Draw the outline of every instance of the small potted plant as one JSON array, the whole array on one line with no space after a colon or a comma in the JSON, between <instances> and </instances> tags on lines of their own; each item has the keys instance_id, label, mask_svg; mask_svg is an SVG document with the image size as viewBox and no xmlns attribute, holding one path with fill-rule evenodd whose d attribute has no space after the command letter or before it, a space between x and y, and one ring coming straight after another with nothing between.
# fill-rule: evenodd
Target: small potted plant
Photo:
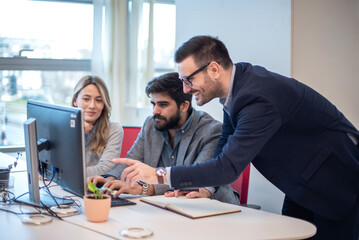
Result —
<instances>
[{"instance_id":1,"label":"small potted plant","mask_svg":"<svg viewBox=\"0 0 359 240\"><path fill-rule=\"evenodd\" d=\"M101 191L106 190L112 191L109 189L104 187L100 188L97 188L92 182L88 182L88 187L89 191L93 192L93 194L88 194L84 196L85 213L88 220L92 222L102 222L106 221L109 215L109 213L111 205L111 198L110 196L106 194L102 194Z\"/></svg>"}]
</instances>

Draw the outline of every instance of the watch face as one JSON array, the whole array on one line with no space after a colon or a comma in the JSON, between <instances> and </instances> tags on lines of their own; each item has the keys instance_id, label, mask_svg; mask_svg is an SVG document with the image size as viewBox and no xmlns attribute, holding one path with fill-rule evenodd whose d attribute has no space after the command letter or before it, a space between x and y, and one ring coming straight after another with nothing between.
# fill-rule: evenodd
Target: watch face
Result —
<instances>
[{"instance_id":1,"label":"watch face","mask_svg":"<svg viewBox=\"0 0 359 240\"><path fill-rule=\"evenodd\" d=\"M157 168L156 170L156 174L159 176L164 176L166 173L166 169L161 167L162 168Z\"/></svg>"}]
</instances>

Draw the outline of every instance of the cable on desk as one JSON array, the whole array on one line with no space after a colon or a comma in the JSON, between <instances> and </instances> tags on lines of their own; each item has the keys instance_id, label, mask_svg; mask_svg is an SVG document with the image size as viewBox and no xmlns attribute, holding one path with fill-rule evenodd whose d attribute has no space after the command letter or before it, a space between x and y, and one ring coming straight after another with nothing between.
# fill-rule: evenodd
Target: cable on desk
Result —
<instances>
[{"instance_id":1,"label":"cable on desk","mask_svg":"<svg viewBox=\"0 0 359 240\"><path fill-rule=\"evenodd\" d=\"M19 205L20 211L20 213L15 212L1 208L0 209L0 210L12 213L19 215L23 215L25 214L29 215L38 214L43 214L49 216L53 216L61 220L63 219L54 212L47 206L40 201L41 205L43 206L43 210L47 211L45 212L40 209L40 208L35 206L31 204L21 202L17 202L16 199L26 194L28 194L28 192L25 193L19 196L10 202L9 203L9 204L13 204L13 202L15 202ZM33 207L38 212L24 212L22 211L22 207L23 205Z\"/></svg>"},{"instance_id":2,"label":"cable on desk","mask_svg":"<svg viewBox=\"0 0 359 240\"><path fill-rule=\"evenodd\" d=\"M76 214L82 213L81 212L81 206L73 199L70 196L60 197L55 196L51 193L50 188L55 186L50 186L50 185L52 182L57 170L54 168L52 172L52 177L48 184L45 183L44 179L44 173L42 170L42 178L44 186L40 188L42 188L47 194L49 194L56 204L59 209L63 208L67 208L68 206L59 205L56 199L65 200L71 200L73 205L75 205L76 213ZM58 218L62 220L61 214L58 213L53 210L52 209L52 208L46 205L42 202L40 201L44 209L49 212L49 214ZM75 214L75 213L73 214L74 216Z\"/></svg>"},{"instance_id":3,"label":"cable on desk","mask_svg":"<svg viewBox=\"0 0 359 240\"><path fill-rule=\"evenodd\" d=\"M70 200L72 201L74 205L80 209L80 213L81 211L81 202L75 199L72 198L77 196L71 195L73 196L63 196L62 199L66 200Z\"/></svg>"},{"instance_id":4,"label":"cable on desk","mask_svg":"<svg viewBox=\"0 0 359 240\"><path fill-rule=\"evenodd\" d=\"M73 199L73 196L68 196L60 197L54 196L51 193L48 188L55 187L55 185L51 185L53 186L48 186L46 189L44 186L39 188L40 190L42 189L49 194L52 195L54 197L52 198L67 200L71 200L75 206L78 210L79 213L81 213L81 204L77 200ZM34 205L21 202L18 202L17 199L29 193L30 192L25 192L12 200L9 204L13 204L15 202L19 204L20 206L25 205L30 206L36 208ZM45 210L49 212L49 214L53 215L60 218L57 214L52 211L49 206L47 206L42 202L40 201L42 206ZM48 185L50 184L46 184Z\"/></svg>"},{"instance_id":5,"label":"cable on desk","mask_svg":"<svg viewBox=\"0 0 359 240\"><path fill-rule=\"evenodd\" d=\"M25 192L27 193L24 193L15 198L14 199L11 203L10 201L9 204L13 204L13 202L15 202L19 204L21 213L18 214L24 214L22 211L21 207L24 205L26 206L30 206L38 210L37 214L39 213L44 214L44 211L47 212L46 215L55 217L61 220L62 220L62 217L51 209L52 208L46 205L40 200L41 207L40 208L28 203L19 202L16 200L24 195L29 193L30 192ZM79 204L73 199L70 198L77 209L78 214L79 213L81 212L81 208ZM46 188L44 186L39 188L40 189L44 189L44 191L48 191L49 187L53 187L54 186L50 186ZM61 198L54 196L52 197L55 198L60 199L64 199L66 198ZM52 195L51 192L47 192L51 195ZM61 209L61 204L60 207ZM41 210L39 209L42 208Z\"/></svg>"},{"instance_id":6,"label":"cable on desk","mask_svg":"<svg viewBox=\"0 0 359 240\"><path fill-rule=\"evenodd\" d=\"M50 207L46 206L42 201L40 201L43 207L50 215L55 217L61 220L63 220L56 212L52 211Z\"/></svg>"},{"instance_id":7,"label":"cable on desk","mask_svg":"<svg viewBox=\"0 0 359 240\"><path fill-rule=\"evenodd\" d=\"M47 189L48 193L54 201L56 204L58 208L62 208L61 207L56 200L52 194L48 187L51 183L53 179L56 174L56 168L52 173L52 177L49 183L48 182L48 186L45 182L45 176L44 171L45 171L41 164L39 165L42 167L40 167L42 179L43 183L45 188ZM45 205L44 205L41 201L41 203L44 207L48 207Z\"/></svg>"},{"instance_id":8,"label":"cable on desk","mask_svg":"<svg viewBox=\"0 0 359 240\"><path fill-rule=\"evenodd\" d=\"M0 208L0 211L2 211L10 213L17 215L22 215L26 214L30 215L32 214L36 214L39 212L34 213L34 212L25 213L21 212L20 213L9 210L8 209Z\"/></svg>"},{"instance_id":9,"label":"cable on desk","mask_svg":"<svg viewBox=\"0 0 359 240\"><path fill-rule=\"evenodd\" d=\"M40 188L42 189L47 193L53 196L53 198L61 200L67 200L72 201L72 204L69 204L71 205L73 204L74 205L80 209L81 209L81 205L80 201L79 201L75 199L72 198L76 197L78 196L72 195L64 196L60 197L52 195L49 189L52 187L59 187L59 185L54 185L50 186L46 187L48 188L42 187Z\"/></svg>"},{"instance_id":10,"label":"cable on desk","mask_svg":"<svg viewBox=\"0 0 359 240\"><path fill-rule=\"evenodd\" d=\"M46 212L41 211L40 209L31 205L28 205L29 206L33 207L36 211L34 212L23 212L22 207L21 209L22 205L26 205L28 204L19 204L20 206L19 205L20 209L20 212L16 212L11 210L5 209L0 207L0 211L2 211L10 213L17 215L30 215L39 214L43 214L47 216L53 216L51 215Z\"/></svg>"},{"instance_id":11,"label":"cable on desk","mask_svg":"<svg viewBox=\"0 0 359 240\"><path fill-rule=\"evenodd\" d=\"M39 187L39 191L43 188L47 187L46 188L52 183L50 182L52 182L55 175L53 175L48 184L45 184L43 174L41 174L42 176L41 175L44 185L45 186ZM13 202L17 202L17 198L18 199L27 194L29 194L29 192L26 192L16 197L13 201ZM50 193L49 193L50 195L52 194Z\"/></svg>"},{"instance_id":12,"label":"cable on desk","mask_svg":"<svg viewBox=\"0 0 359 240\"><path fill-rule=\"evenodd\" d=\"M56 201L56 199L71 200L77 210L77 213L81 213L81 204L80 204L74 200L71 196L66 196L61 198L59 197L54 196L51 192L49 188L54 186L50 186L56 174L57 170L54 168L52 172L52 176L48 183L45 182L44 171L46 170L40 165L40 169L39 167L41 177L42 177L43 186L38 188L40 192L42 188L47 194L49 194L53 200L56 204L58 208L65 208ZM22 211L22 205L25 205L33 207L38 211L36 214L40 213L45 214L36 207L34 205L21 202L18 202L17 199L18 199L26 194L30 192L26 192L16 197L13 193L9 192L8 194L12 194L11 198L7 195L6 201L10 204L14 204L12 203L16 202L20 204L20 209L21 213L15 213L18 214L24 214ZM55 217L61 220L62 220L62 217L57 213L52 210L50 206L45 205L40 198L40 202L42 207L47 213L47 215ZM4 211L6 210L4 209L0 209Z\"/></svg>"},{"instance_id":13,"label":"cable on desk","mask_svg":"<svg viewBox=\"0 0 359 240\"><path fill-rule=\"evenodd\" d=\"M8 203L12 203L13 202L15 198L15 194L10 191L3 189L0 190L0 195L1 199L0 202L2 202L6 204Z\"/></svg>"}]
</instances>

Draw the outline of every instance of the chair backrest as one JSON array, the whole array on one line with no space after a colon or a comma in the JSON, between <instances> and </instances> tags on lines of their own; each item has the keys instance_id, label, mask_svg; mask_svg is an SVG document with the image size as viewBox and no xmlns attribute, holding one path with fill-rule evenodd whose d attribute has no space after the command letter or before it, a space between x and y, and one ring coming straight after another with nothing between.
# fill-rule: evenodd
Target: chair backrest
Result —
<instances>
[{"instance_id":1,"label":"chair backrest","mask_svg":"<svg viewBox=\"0 0 359 240\"><path fill-rule=\"evenodd\" d=\"M127 153L131 148L137 138L137 136L141 129L140 127L133 127L125 126L123 127L124 133L121 150L120 157L123 158L125 157Z\"/></svg>"},{"instance_id":2,"label":"chair backrest","mask_svg":"<svg viewBox=\"0 0 359 240\"><path fill-rule=\"evenodd\" d=\"M250 171L250 164L248 164L248 165L242 173L238 178L238 179L231 184L232 188L237 191L240 195L240 203L243 204L247 204L248 194L249 179Z\"/></svg>"},{"instance_id":3,"label":"chair backrest","mask_svg":"<svg viewBox=\"0 0 359 240\"><path fill-rule=\"evenodd\" d=\"M236 181L234 181L231 185L240 195L240 203L243 204L247 204L248 194L249 179L250 169L250 164L249 164ZM141 129L140 127L133 127L125 126L123 127L124 133L120 157L123 158L125 157L127 153L131 148L133 144L137 138L137 136Z\"/></svg>"}]
</instances>

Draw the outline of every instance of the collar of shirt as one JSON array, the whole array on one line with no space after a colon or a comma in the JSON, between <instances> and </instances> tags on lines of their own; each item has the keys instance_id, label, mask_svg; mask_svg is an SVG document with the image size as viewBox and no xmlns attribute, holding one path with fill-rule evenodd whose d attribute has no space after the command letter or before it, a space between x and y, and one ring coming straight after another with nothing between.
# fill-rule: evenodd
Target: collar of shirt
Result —
<instances>
[{"instance_id":1,"label":"collar of shirt","mask_svg":"<svg viewBox=\"0 0 359 240\"><path fill-rule=\"evenodd\" d=\"M229 106L231 105L232 99L232 92L234 79L236 68L237 67L233 64L232 72L231 75L230 84L227 96L226 98L220 98L219 101L223 106L223 108L229 115Z\"/></svg>"},{"instance_id":2,"label":"collar of shirt","mask_svg":"<svg viewBox=\"0 0 359 240\"><path fill-rule=\"evenodd\" d=\"M162 149L161 158L160 156L159 166L170 166L175 165L179 147L179 144L184 133L189 130L191 123L193 119L193 115L194 110L193 109L191 114L185 123L180 129L176 130L175 135L174 144L173 149L171 146L169 140L169 136L168 131L162 131L162 135L165 141L165 143Z\"/></svg>"}]
</instances>

